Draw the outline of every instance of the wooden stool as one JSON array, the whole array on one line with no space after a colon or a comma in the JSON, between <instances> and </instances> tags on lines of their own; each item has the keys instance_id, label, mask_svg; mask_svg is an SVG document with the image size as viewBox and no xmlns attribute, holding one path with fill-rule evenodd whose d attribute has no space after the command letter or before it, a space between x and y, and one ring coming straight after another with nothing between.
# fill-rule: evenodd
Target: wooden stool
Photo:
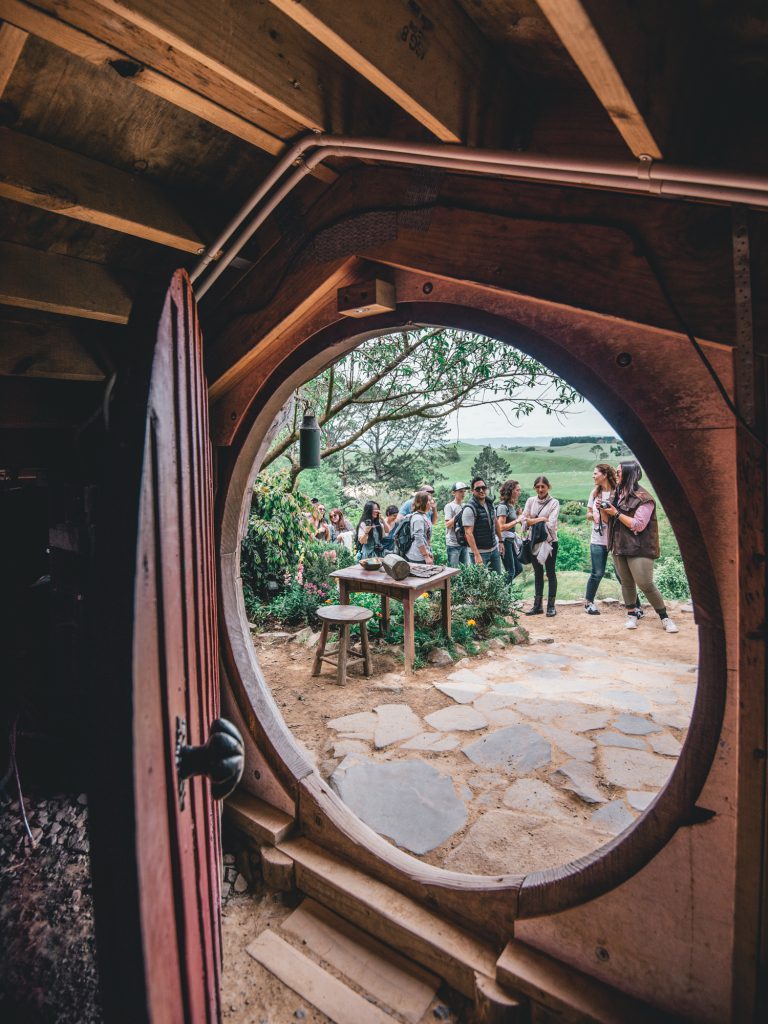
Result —
<instances>
[{"instance_id":1,"label":"wooden stool","mask_svg":"<svg viewBox=\"0 0 768 1024\"><path fill-rule=\"evenodd\" d=\"M322 630L312 670L312 676L319 676L323 661L337 664L337 684L341 686L346 685L346 671L348 660L363 660L365 677L372 675L372 664L366 623L374 614L368 609L353 605L332 605L319 608L317 613L322 622ZM337 648L325 656L325 651L330 625L339 625L339 642ZM349 643L350 626L357 623L360 627L361 653L351 649Z\"/></svg>"}]
</instances>

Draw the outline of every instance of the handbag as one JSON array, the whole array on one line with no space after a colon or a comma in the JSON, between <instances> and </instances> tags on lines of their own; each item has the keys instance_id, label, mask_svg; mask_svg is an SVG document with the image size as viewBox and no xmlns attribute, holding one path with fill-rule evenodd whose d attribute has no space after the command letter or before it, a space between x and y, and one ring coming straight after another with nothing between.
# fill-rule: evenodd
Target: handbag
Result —
<instances>
[{"instance_id":1,"label":"handbag","mask_svg":"<svg viewBox=\"0 0 768 1024\"><path fill-rule=\"evenodd\" d=\"M519 554L519 559L522 564L527 565L532 564L532 547L530 538L526 538L522 542L521 548Z\"/></svg>"}]
</instances>

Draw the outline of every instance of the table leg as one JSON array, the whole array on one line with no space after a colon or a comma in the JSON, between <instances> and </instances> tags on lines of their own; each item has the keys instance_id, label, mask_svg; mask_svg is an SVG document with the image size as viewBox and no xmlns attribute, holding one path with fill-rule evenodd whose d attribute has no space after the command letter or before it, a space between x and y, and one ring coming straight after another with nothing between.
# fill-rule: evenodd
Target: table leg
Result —
<instances>
[{"instance_id":1,"label":"table leg","mask_svg":"<svg viewBox=\"0 0 768 1024\"><path fill-rule=\"evenodd\" d=\"M389 629L390 613L390 598L386 595L381 595L381 612L380 629L383 634L387 633Z\"/></svg>"},{"instance_id":2,"label":"table leg","mask_svg":"<svg viewBox=\"0 0 768 1024\"><path fill-rule=\"evenodd\" d=\"M408 593L403 596L404 630L404 669L406 674L412 674L415 655L414 602L414 594Z\"/></svg>"},{"instance_id":3,"label":"table leg","mask_svg":"<svg viewBox=\"0 0 768 1024\"><path fill-rule=\"evenodd\" d=\"M349 604L349 590L347 581L339 578L339 596L340 604L345 605Z\"/></svg>"},{"instance_id":4,"label":"table leg","mask_svg":"<svg viewBox=\"0 0 768 1024\"><path fill-rule=\"evenodd\" d=\"M346 685L346 677L347 659L350 636L350 629L349 625L344 624L340 626L339 637L339 643L337 669L337 685L342 686Z\"/></svg>"},{"instance_id":5,"label":"table leg","mask_svg":"<svg viewBox=\"0 0 768 1024\"><path fill-rule=\"evenodd\" d=\"M443 631L450 640L451 634L451 582L448 578L443 586L442 593L441 622Z\"/></svg>"}]
</instances>

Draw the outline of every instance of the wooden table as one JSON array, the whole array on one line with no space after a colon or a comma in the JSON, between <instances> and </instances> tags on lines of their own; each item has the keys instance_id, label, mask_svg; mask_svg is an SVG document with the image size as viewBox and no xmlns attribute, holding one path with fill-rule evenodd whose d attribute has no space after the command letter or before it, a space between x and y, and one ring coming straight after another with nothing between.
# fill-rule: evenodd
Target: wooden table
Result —
<instances>
[{"instance_id":1,"label":"wooden table","mask_svg":"<svg viewBox=\"0 0 768 1024\"><path fill-rule=\"evenodd\" d=\"M440 572L428 578L409 576L401 581L394 580L382 570L370 571L356 565L335 571L330 575L338 579L341 605L348 604L350 593L361 592L381 595L381 626L383 631L388 630L390 598L402 602L404 613L404 665L406 674L412 673L415 655L414 610L415 600L423 593L440 589L442 593L441 626L447 636L451 636L451 606L450 579L459 572L458 568L442 567Z\"/></svg>"}]
</instances>

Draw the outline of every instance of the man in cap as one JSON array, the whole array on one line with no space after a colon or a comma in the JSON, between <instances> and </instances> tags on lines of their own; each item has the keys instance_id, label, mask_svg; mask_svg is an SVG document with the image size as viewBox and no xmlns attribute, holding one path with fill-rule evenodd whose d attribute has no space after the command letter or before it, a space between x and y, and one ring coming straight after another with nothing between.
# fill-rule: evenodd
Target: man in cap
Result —
<instances>
[{"instance_id":1,"label":"man in cap","mask_svg":"<svg viewBox=\"0 0 768 1024\"><path fill-rule=\"evenodd\" d=\"M453 499L445 505L444 514L446 529L446 543L448 566L455 567L462 563L467 564L471 563L471 553L469 547L459 545L454 528L456 519L464 503L465 492L468 485L461 481L456 481L451 488Z\"/></svg>"}]
</instances>

